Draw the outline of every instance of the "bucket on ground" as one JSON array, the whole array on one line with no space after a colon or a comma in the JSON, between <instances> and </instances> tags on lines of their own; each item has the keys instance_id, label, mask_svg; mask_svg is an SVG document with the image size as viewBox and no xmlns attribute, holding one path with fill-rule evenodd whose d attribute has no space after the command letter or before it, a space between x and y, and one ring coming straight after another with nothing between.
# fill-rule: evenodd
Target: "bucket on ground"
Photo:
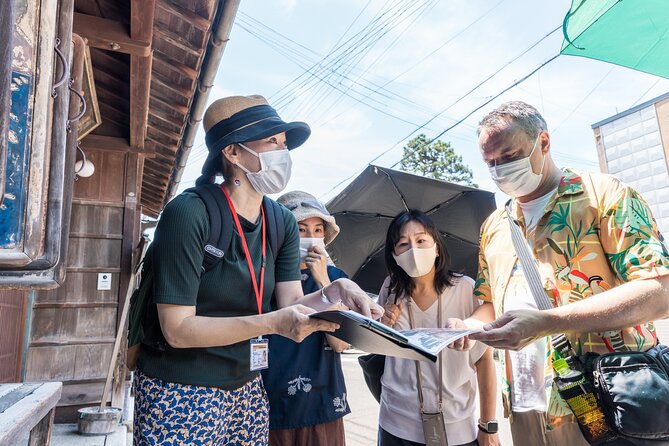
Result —
<instances>
[{"instance_id":1,"label":"bucket on ground","mask_svg":"<svg viewBox=\"0 0 669 446\"><path fill-rule=\"evenodd\" d=\"M105 435L114 432L119 423L122 413L122 409L114 407L106 407L101 409L99 406L82 408L78 410L79 415L78 420L78 433L84 435Z\"/></svg>"}]
</instances>

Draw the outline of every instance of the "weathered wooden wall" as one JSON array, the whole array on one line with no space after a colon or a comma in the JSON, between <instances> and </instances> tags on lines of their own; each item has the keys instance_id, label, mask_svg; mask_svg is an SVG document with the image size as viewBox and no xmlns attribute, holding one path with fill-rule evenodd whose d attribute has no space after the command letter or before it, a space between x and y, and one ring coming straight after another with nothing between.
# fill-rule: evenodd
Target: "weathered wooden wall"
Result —
<instances>
[{"instance_id":1,"label":"weathered wooden wall","mask_svg":"<svg viewBox=\"0 0 669 446\"><path fill-rule=\"evenodd\" d=\"M20 373L24 330L26 317L27 301L27 291L19 290L0 290L0 341L0 383L20 382Z\"/></svg>"},{"instance_id":2,"label":"weathered wooden wall","mask_svg":"<svg viewBox=\"0 0 669 446\"><path fill-rule=\"evenodd\" d=\"M138 239L139 213L136 209L136 199L131 200L128 207L127 198L135 198L138 189L137 172L140 166L137 154L91 151L86 155L95 165L95 174L87 178L79 178L75 185L70 231L65 283L59 289L38 291L35 298L25 377L26 381L62 380L64 384L62 396L56 415L56 421L73 421L78 408L99 403L117 329L118 319L127 287L128 275L120 273L130 267L133 246ZM112 273L112 290L97 290L98 273ZM113 403L123 405L123 372L112 392Z\"/></svg>"}]
</instances>

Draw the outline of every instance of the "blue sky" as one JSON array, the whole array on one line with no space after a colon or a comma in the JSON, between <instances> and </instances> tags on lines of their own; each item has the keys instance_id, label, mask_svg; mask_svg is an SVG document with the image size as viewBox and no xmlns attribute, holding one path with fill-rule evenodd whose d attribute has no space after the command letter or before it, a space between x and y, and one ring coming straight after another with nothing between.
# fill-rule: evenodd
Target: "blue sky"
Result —
<instances>
[{"instance_id":1,"label":"blue sky","mask_svg":"<svg viewBox=\"0 0 669 446\"><path fill-rule=\"evenodd\" d=\"M401 159L403 146L416 129L443 110L441 114L420 131L432 138L559 52L562 40L561 30L554 32L521 57L516 57L561 25L571 1L563 0L386 0L244 0L241 4L209 101L229 95L263 94L278 110L284 120L303 120L312 126L312 137L293 153L293 176L287 190L306 190L326 201L338 192L373 159L386 152L373 163L390 167ZM516 87L472 115L440 138L450 143L474 172L474 179L481 188L496 192L499 203L505 197L495 188L480 157L474 131L479 120L496 105L509 100L523 100L536 106L547 120L552 139L552 154L558 165L587 170L599 170L591 124L669 91L669 80L594 60L562 55ZM201 129L180 185L182 189L192 186L206 155ZM305 69L335 49L314 76L304 76ZM464 94L502 67L501 72L463 99ZM362 34L373 24L374 34Z\"/></svg>"}]
</instances>

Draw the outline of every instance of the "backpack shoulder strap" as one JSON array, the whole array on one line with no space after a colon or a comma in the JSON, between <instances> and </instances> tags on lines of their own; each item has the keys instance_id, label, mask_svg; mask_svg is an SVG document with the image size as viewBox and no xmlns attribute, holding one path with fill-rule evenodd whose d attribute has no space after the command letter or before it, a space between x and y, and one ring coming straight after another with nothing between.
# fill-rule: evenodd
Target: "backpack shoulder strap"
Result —
<instances>
[{"instance_id":1,"label":"backpack shoulder strap","mask_svg":"<svg viewBox=\"0 0 669 446\"><path fill-rule=\"evenodd\" d=\"M222 260L231 243L234 225L229 206L225 197L220 189L220 185L214 184L205 184L185 190L189 192L197 194L202 200L205 205L209 217L210 227L210 232L209 237L204 247L203 271L206 272L210 270Z\"/></svg>"},{"instance_id":2,"label":"backpack shoulder strap","mask_svg":"<svg viewBox=\"0 0 669 446\"><path fill-rule=\"evenodd\" d=\"M275 201L265 196L263 199L263 206L265 210L267 221L270 247L275 257L276 258L283 243L285 238L285 224L284 217L281 205Z\"/></svg>"}]
</instances>

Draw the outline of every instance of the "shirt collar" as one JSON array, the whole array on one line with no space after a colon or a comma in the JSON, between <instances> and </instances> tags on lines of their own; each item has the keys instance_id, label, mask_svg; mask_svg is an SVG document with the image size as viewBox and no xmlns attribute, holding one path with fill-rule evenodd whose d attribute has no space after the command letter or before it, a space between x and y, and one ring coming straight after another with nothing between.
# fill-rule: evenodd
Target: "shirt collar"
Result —
<instances>
[{"instance_id":1,"label":"shirt collar","mask_svg":"<svg viewBox=\"0 0 669 446\"><path fill-rule=\"evenodd\" d=\"M562 168L563 175L558 186L557 192L553 198L548 203L546 209L553 209L557 200L564 195L572 195L580 193L584 191L582 177L569 168ZM512 200L511 207L511 216L524 227L524 217L521 209L516 200Z\"/></svg>"}]
</instances>

